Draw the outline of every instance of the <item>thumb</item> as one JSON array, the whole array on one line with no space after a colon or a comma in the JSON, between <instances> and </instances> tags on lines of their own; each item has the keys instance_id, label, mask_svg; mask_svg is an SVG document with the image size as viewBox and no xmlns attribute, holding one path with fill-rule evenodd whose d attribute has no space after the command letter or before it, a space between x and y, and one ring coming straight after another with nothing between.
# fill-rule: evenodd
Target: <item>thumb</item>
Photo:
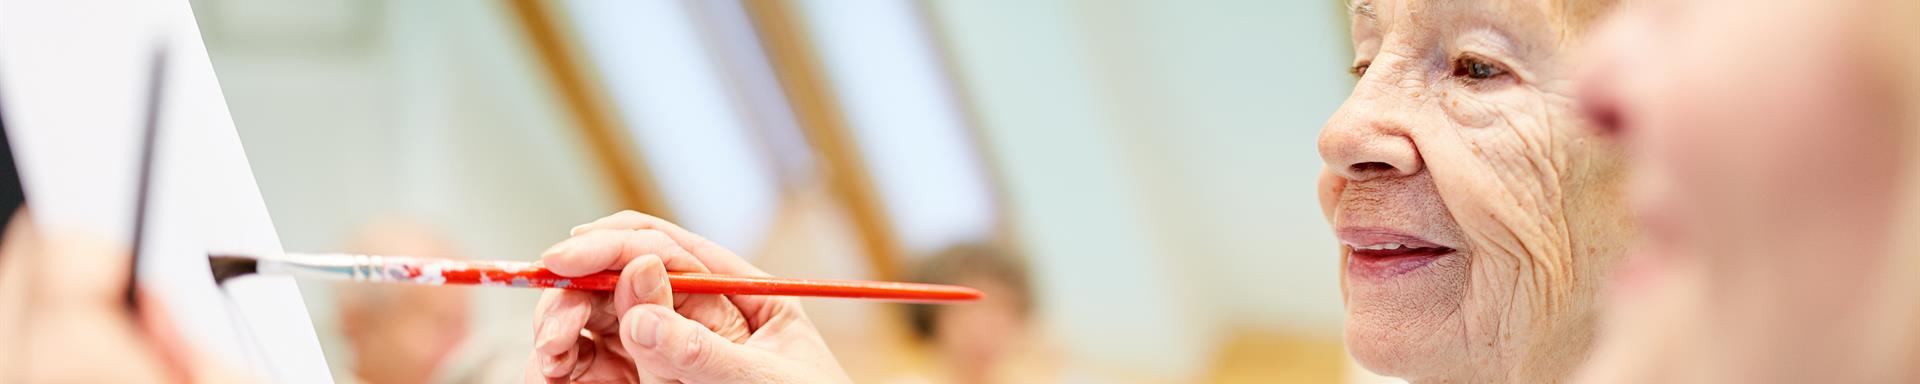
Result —
<instances>
[{"instance_id":1,"label":"thumb","mask_svg":"<svg viewBox=\"0 0 1920 384\"><path fill-rule=\"evenodd\" d=\"M620 337L641 374L690 383L727 383L750 382L765 383L796 382L803 369L793 362L767 352L731 342L697 322L683 317L671 309L657 304L646 304L632 307L621 319Z\"/></svg>"}]
</instances>

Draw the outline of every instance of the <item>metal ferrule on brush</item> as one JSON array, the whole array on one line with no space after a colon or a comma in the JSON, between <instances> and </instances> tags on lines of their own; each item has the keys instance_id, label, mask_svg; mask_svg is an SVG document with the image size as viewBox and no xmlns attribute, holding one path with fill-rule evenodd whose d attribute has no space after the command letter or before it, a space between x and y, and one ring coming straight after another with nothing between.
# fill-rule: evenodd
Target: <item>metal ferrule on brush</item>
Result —
<instances>
[{"instance_id":1,"label":"metal ferrule on brush","mask_svg":"<svg viewBox=\"0 0 1920 384\"><path fill-rule=\"evenodd\" d=\"M275 259L262 260L259 267L262 273L279 273L302 277L377 282L407 281L408 277L404 269L387 265L387 257L375 255L341 254L287 254Z\"/></svg>"}]
</instances>

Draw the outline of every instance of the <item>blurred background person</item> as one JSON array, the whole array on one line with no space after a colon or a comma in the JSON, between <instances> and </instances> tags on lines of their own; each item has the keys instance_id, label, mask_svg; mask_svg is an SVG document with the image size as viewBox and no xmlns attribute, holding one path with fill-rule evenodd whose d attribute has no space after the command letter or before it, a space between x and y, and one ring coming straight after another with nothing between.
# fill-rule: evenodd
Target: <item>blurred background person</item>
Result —
<instances>
[{"instance_id":1,"label":"blurred background person","mask_svg":"<svg viewBox=\"0 0 1920 384\"><path fill-rule=\"evenodd\" d=\"M1623 140L1633 157L1632 202L1647 231L1646 240L1613 284L1605 345L1584 373L1595 383L1920 383L1920 268L1920 214L1920 88L1916 82L1919 3L1895 0L1737 2L1701 0L1639 2L1609 24L1590 54L1594 65L1584 78L1582 101L1602 131Z\"/></svg>"},{"instance_id":2,"label":"blurred background person","mask_svg":"<svg viewBox=\"0 0 1920 384\"><path fill-rule=\"evenodd\" d=\"M1351 5L1355 84L1352 95L1324 126L1318 145L1325 164L1319 199L1340 242L1341 278L1347 313L1346 342L1355 359L1370 371L1415 382L1561 382L1586 360L1600 308L1596 295L1635 235L1618 188L1625 176L1617 146L1592 132L1578 113L1572 79L1581 62L1575 56L1596 19L1614 5L1612 0L1558 1L1480 1L1354 0Z\"/></svg>"},{"instance_id":3,"label":"blurred background person","mask_svg":"<svg viewBox=\"0 0 1920 384\"><path fill-rule=\"evenodd\" d=\"M1058 352L1050 349L1049 341L1034 326L1034 300L1027 270L1022 259L1000 247L982 244L964 244L945 249L915 268L915 282L961 285L979 289L988 295L982 301L963 305L907 305L908 318L915 340L931 355L923 377L901 381L963 384L970 383L1038 383L1076 382L1065 375Z\"/></svg>"},{"instance_id":4,"label":"blurred background person","mask_svg":"<svg viewBox=\"0 0 1920 384\"><path fill-rule=\"evenodd\" d=\"M341 379L373 384L482 382L511 381L518 378L519 353L495 348L484 337L470 338L470 290L464 287L435 287L398 284L339 284L337 291L339 330L349 349L351 375ZM397 255L437 259L465 259L457 246L442 234L425 224L407 219L389 217L376 220L361 227L344 251L358 254ZM491 366L487 363L510 364L505 368Z\"/></svg>"}]
</instances>

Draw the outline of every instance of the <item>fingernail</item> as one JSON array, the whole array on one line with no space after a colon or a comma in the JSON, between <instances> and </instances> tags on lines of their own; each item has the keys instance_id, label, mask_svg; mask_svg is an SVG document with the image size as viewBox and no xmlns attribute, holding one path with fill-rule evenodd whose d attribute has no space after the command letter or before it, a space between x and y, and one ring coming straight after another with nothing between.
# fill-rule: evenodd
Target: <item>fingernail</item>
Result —
<instances>
[{"instance_id":1,"label":"fingernail","mask_svg":"<svg viewBox=\"0 0 1920 384\"><path fill-rule=\"evenodd\" d=\"M569 349L566 353L550 356L543 361L542 373L548 377L568 377L573 371L573 359L579 351L576 349Z\"/></svg>"},{"instance_id":2,"label":"fingernail","mask_svg":"<svg viewBox=\"0 0 1920 384\"><path fill-rule=\"evenodd\" d=\"M640 274L647 275L640 278L653 283L645 286L638 284L634 284L635 294L642 300L649 300L657 295L670 284L663 274L658 274L659 270L652 268L647 268L639 272Z\"/></svg>"},{"instance_id":3,"label":"fingernail","mask_svg":"<svg viewBox=\"0 0 1920 384\"><path fill-rule=\"evenodd\" d=\"M581 324L588 315L589 307L581 306L568 306L555 313L542 319L539 328L536 333L535 347L539 350L545 352L551 352L563 348L570 347L576 341L576 337L569 337L566 333L567 324Z\"/></svg>"},{"instance_id":4,"label":"fingernail","mask_svg":"<svg viewBox=\"0 0 1920 384\"><path fill-rule=\"evenodd\" d=\"M628 325L628 335L633 343L644 348L653 348L657 343L657 338L656 331L661 320L657 314L651 311L643 310L638 314L633 316L633 320Z\"/></svg>"},{"instance_id":5,"label":"fingernail","mask_svg":"<svg viewBox=\"0 0 1920 384\"><path fill-rule=\"evenodd\" d=\"M569 235L578 235L583 228L587 227L587 223L570 228Z\"/></svg>"},{"instance_id":6,"label":"fingernail","mask_svg":"<svg viewBox=\"0 0 1920 384\"><path fill-rule=\"evenodd\" d=\"M560 322L550 317L542 320L541 326L536 334L536 342L538 347L541 344L551 343L557 336L560 326Z\"/></svg>"}]
</instances>

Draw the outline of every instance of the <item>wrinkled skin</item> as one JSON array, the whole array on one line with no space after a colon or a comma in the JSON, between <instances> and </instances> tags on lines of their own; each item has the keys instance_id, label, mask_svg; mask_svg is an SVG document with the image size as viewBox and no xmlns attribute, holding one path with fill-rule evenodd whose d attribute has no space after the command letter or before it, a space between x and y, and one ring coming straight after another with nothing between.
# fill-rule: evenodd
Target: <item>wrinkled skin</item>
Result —
<instances>
[{"instance_id":1,"label":"wrinkled skin","mask_svg":"<svg viewBox=\"0 0 1920 384\"><path fill-rule=\"evenodd\" d=\"M1320 180L1320 201L1342 242L1343 286L1348 315L1346 335L1352 355L1369 370L1418 382L1551 382L1564 380L1585 357L1592 338L1596 292L1634 233L1617 189L1624 176L1616 146L1585 127L1573 98L1576 52L1587 23L1608 5L1590 2L1373 0L1354 4L1355 90L1323 129L1318 146L1327 167ZM1353 247L1369 241L1364 234L1385 232L1441 246L1452 251L1405 270L1382 273L1355 256Z\"/></svg>"}]
</instances>

